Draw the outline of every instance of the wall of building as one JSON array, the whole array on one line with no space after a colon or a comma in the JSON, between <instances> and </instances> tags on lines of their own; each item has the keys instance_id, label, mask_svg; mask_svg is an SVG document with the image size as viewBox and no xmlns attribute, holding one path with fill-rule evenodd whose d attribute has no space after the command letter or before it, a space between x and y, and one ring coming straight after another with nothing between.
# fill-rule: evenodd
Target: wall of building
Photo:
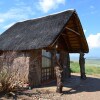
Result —
<instances>
[{"instance_id":1,"label":"wall of building","mask_svg":"<svg viewBox=\"0 0 100 100\"><path fill-rule=\"evenodd\" d=\"M39 86L41 83L41 74L42 60L42 50L33 50L35 51L30 51L30 59L29 66L30 64L29 69L29 77L28 75L29 81L31 86Z\"/></svg>"},{"instance_id":2,"label":"wall of building","mask_svg":"<svg viewBox=\"0 0 100 100\"><path fill-rule=\"evenodd\" d=\"M24 84L22 83L27 83L28 81L29 67L29 63L30 57L29 53L23 52L12 52L8 51L10 52L3 52L3 53L0 57L0 65L1 71L4 71L2 72L8 75L10 75L11 79L12 77L12 82L15 82L16 84L20 83Z\"/></svg>"},{"instance_id":3,"label":"wall of building","mask_svg":"<svg viewBox=\"0 0 100 100\"><path fill-rule=\"evenodd\" d=\"M29 68L30 57L29 53L25 52L19 52L21 53L17 53L17 55L13 62L13 66L12 64L13 68L14 70L15 68L15 72L18 68L17 76L16 74L17 79L21 80L21 81L26 83L27 82L28 82Z\"/></svg>"},{"instance_id":4,"label":"wall of building","mask_svg":"<svg viewBox=\"0 0 100 100\"><path fill-rule=\"evenodd\" d=\"M41 72L42 60L41 55L42 51L40 50L30 50L32 51L28 51L12 52L4 52L0 57L0 68L1 70L5 70L6 68L6 73L8 73L12 75L14 80L15 81L17 82L15 83L22 82L22 84L24 83L28 83L32 86L37 86L41 84Z\"/></svg>"}]
</instances>

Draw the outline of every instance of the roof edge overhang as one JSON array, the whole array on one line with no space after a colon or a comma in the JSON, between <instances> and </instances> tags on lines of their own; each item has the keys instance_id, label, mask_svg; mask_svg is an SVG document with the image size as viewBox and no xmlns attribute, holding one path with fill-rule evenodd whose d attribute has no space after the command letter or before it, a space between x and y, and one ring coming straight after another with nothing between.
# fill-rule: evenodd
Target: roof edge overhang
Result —
<instances>
[{"instance_id":1,"label":"roof edge overhang","mask_svg":"<svg viewBox=\"0 0 100 100\"><path fill-rule=\"evenodd\" d=\"M60 37L65 29L67 24L69 21L71 17L75 15L78 21L79 21L79 25L81 29L82 35L83 33L83 38L85 42L86 48L86 50L81 51L83 50L76 50L76 52L75 52L72 50L73 51L68 51L69 53L81 53L79 52L88 53L89 51L89 49L87 41L85 36L84 33L82 26L82 25L79 18L77 13L76 10L73 10L73 12L71 16L62 29L59 33L57 37L55 39L48 47L54 47L55 44L56 46L57 41ZM74 30L73 29L73 31L74 31Z\"/></svg>"},{"instance_id":2,"label":"roof edge overhang","mask_svg":"<svg viewBox=\"0 0 100 100\"><path fill-rule=\"evenodd\" d=\"M62 29L59 33L58 35L54 40L49 46L50 47L54 46L54 45L59 38L63 32L67 24L67 22L71 19L69 18L65 25L64 25ZM72 14L76 11L74 9ZM71 14L71 16L72 16L72 15Z\"/></svg>"},{"instance_id":3,"label":"roof edge overhang","mask_svg":"<svg viewBox=\"0 0 100 100\"><path fill-rule=\"evenodd\" d=\"M75 9L75 13L74 13L76 16L79 22L79 27L80 27L83 34L82 35L85 42L86 47L86 51L83 53L89 53L89 47L87 42L86 37L83 30L81 22L77 13Z\"/></svg>"}]
</instances>

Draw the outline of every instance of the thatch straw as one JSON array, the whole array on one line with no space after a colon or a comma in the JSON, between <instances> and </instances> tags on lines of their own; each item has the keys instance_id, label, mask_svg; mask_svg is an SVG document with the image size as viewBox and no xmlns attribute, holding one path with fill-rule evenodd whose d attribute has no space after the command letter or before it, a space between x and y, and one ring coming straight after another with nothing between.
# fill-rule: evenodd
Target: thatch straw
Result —
<instances>
[{"instance_id":1,"label":"thatch straw","mask_svg":"<svg viewBox=\"0 0 100 100\"><path fill-rule=\"evenodd\" d=\"M60 37L59 36L62 32L62 30L64 30L71 17L75 14L77 16L79 15L77 15L75 10L68 10L57 14L51 15L44 17L36 19L24 21L25 22L19 22L14 25L4 32L0 37L0 48L1 52L3 50L25 50L38 49L50 46L52 44L56 41L54 40L59 38L56 37ZM84 52L88 52L88 46L83 32L81 32L83 35L83 45L85 45L85 47L82 47L84 51ZM76 48L78 51L79 52L80 50L80 46L78 49ZM72 53L74 50L73 48L73 50ZM74 20L76 20L75 18ZM79 20L78 18L77 20ZM76 26L77 28L77 25Z\"/></svg>"}]
</instances>

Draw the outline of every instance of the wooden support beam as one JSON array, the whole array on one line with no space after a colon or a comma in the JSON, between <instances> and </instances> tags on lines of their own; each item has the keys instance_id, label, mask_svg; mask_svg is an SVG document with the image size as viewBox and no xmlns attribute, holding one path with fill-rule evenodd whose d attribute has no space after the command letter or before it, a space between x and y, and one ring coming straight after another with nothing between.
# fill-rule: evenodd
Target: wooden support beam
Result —
<instances>
[{"instance_id":1,"label":"wooden support beam","mask_svg":"<svg viewBox=\"0 0 100 100\"><path fill-rule=\"evenodd\" d=\"M69 53L66 53L66 57L67 67L68 73L67 71L68 77L71 77L71 73L70 64L70 57Z\"/></svg>"},{"instance_id":2,"label":"wooden support beam","mask_svg":"<svg viewBox=\"0 0 100 100\"><path fill-rule=\"evenodd\" d=\"M63 36L64 39L68 47L68 51L71 51L72 50L71 46L68 35L66 30L64 31L66 34L66 36Z\"/></svg>"},{"instance_id":3,"label":"wooden support beam","mask_svg":"<svg viewBox=\"0 0 100 100\"><path fill-rule=\"evenodd\" d=\"M81 79L86 79L85 70L85 62L84 53L81 52L80 55L79 59L80 71L81 75Z\"/></svg>"},{"instance_id":4,"label":"wooden support beam","mask_svg":"<svg viewBox=\"0 0 100 100\"><path fill-rule=\"evenodd\" d=\"M61 39L62 39L66 46L65 47L67 50L68 52L69 50L68 42L67 44L66 41L62 35L61 34Z\"/></svg>"},{"instance_id":5,"label":"wooden support beam","mask_svg":"<svg viewBox=\"0 0 100 100\"><path fill-rule=\"evenodd\" d=\"M62 67L59 62L56 55L56 49L55 49L51 52L53 53L54 67L56 73L57 83L57 87L56 92L61 93L62 93L63 84L62 81L62 74L63 70Z\"/></svg>"},{"instance_id":6,"label":"wooden support beam","mask_svg":"<svg viewBox=\"0 0 100 100\"><path fill-rule=\"evenodd\" d=\"M80 34L76 31L70 28L67 27L65 28L74 33L75 33L75 34L80 36Z\"/></svg>"},{"instance_id":7,"label":"wooden support beam","mask_svg":"<svg viewBox=\"0 0 100 100\"><path fill-rule=\"evenodd\" d=\"M63 68L63 81L67 81L65 80L71 76L70 69L70 58L69 53L62 51L60 51L60 54L59 61Z\"/></svg>"}]
</instances>

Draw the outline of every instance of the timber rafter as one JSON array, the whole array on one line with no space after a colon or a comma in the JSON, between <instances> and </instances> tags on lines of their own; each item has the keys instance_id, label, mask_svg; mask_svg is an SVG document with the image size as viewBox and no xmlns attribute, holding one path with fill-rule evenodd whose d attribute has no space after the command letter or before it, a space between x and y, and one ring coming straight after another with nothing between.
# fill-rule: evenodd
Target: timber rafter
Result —
<instances>
[{"instance_id":1,"label":"timber rafter","mask_svg":"<svg viewBox=\"0 0 100 100\"><path fill-rule=\"evenodd\" d=\"M80 34L76 31L70 28L67 27L65 28L73 33L75 33L75 34L80 36Z\"/></svg>"},{"instance_id":2,"label":"timber rafter","mask_svg":"<svg viewBox=\"0 0 100 100\"><path fill-rule=\"evenodd\" d=\"M78 41L80 45L81 51L83 51L82 48L83 48L82 43L81 37L82 36L78 37ZM78 26L76 20L73 19L77 19L78 18L74 18L77 16L74 15L72 20L74 20L73 21L74 25ZM79 27L75 27L75 30L78 31L79 29Z\"/></svg>"},{"instance_id":3,"label":"timber rafter","mask_svg":"<svg viewBox=\"0 0 100 100\"><path fill-rule=\"evenodd\" d=\"M67 45L68 49L68 51L72 50L71 47L68 35L66 29L64 31L65 34L62 34L63 37Z\"/></svg>"}]
</instances>

